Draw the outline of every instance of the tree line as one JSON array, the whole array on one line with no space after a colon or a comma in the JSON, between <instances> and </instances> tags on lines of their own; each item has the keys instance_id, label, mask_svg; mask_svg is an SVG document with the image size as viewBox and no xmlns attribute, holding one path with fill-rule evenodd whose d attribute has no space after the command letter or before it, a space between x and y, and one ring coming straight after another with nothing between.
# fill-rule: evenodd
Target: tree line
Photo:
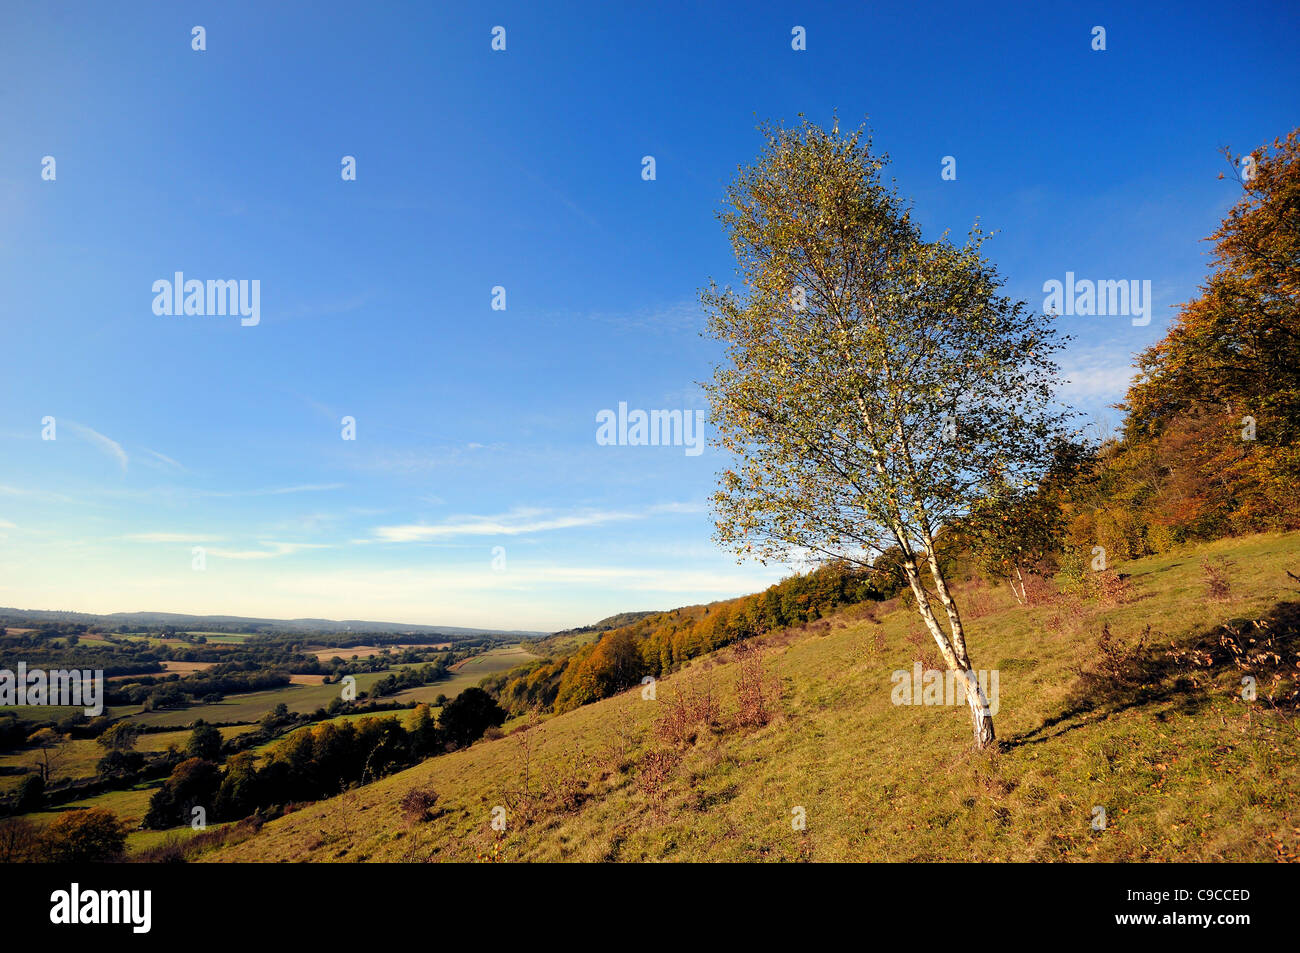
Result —
<instances>
[{"instance_id":1,"label":"tree line","mask_svg":"<svg viewBox=\"0 0 1300 953\"><path fill-rule=\"evenodd\" d=\"M199 737L200 725L186 750L191 756L180 762L151 798L144 825L158 830L194 822L200 816L206 821L236 820L284 805L332 797L355 785L368 783L436 755L469 745L505 721L506 713L484 690L471 686L443 707L435 720L428 705L419 705L411 712L405 725L397 718L370 717L353 720L324 722L297 729L271 748L261 767L252 752L240 752L227 760L224 771L217 761L221 750L221 737L208 728L205 740Z\"/></svg>"}]
</instances>

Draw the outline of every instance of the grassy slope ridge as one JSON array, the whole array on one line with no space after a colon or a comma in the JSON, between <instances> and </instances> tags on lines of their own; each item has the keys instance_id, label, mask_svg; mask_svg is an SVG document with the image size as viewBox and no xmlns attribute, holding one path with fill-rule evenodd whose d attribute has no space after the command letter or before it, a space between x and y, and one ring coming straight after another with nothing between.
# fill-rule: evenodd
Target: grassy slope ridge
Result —
<instances>
[{"instance_id":1,"label":"grassy slope ridge","mask_svg":"<svg viewBox=\"0 0 1300 953\"><path fill-rule=\"evenodd\" d=\"M1300 852L1300 769L1294 724L1238 698L1240 675L1229 669L1172 676L1164 691L1137 702L1117 695L1092 712L1070 702L1080 666L1095 666L1101 624L1132 651L1146 623L1155 627L1146 644L1160 650L1235 618L1254 618L1300 595L1284 570L1300 572L1300 533L1227 541L1127 563L1132 597L1113 607L1063 598L1025 610L1016 606L1005 588L964 587L975 665L1000 671L999 755L972 752L967 709L891 705L889 674L918 658L916 614L892 604L856 607L822 622L755 640L781 692L775 716L765 727L701 729L695 740L674 746L660 739L652 726L676 698L711 687L724 716L736 708L736 648L725 648L660 681L655 702L635 690L539 723L525 732L474 745L268 823L258 833L202 857L227 861L532 860L1295 860ZM1232 594L1227 602L1208 599L1200 565L1202 555L1230 557ZM404 821L398 803L413 788L432 788L440 796L432 821ZM491 810L505 805L508 829L500 836L490 828ZM1107 830L1091 831L1094 805L1106 807ZM791 811L805 809L806 831L793 830ZM651 780L664 764L662 784Z\"/></svg>"}]
</instances>

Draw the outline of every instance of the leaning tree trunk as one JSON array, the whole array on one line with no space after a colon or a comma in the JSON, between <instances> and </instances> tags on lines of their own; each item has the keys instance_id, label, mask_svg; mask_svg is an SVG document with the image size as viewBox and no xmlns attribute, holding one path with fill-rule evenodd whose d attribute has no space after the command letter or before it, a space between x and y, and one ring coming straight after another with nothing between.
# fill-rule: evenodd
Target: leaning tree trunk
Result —
<instances>
[{"instance_id":1,"label":"leaning tree trunk","mask_svg":"<svg viewBox=\"0 0 1300 953\"><path fill-rule=\"evenodd\" d=\"M939 596L950 622L950 639L958 665L957 671L962 675L966 686L966 698L971 711L975 747L980 749L993 745L995 738L992 717L988 699L980 689L970 661L964 626L940 565L933 537L928 526L923 524L924 539L927 562Z\"/></svg>"},{"instance_id":2,"label":"leaning tree trunk","mask_svg":"<svg viewBox=\"0 0 1300 953\"><path fill-rule=\"evenodd\" d=\"M951 639L937 622L927 591L921 581L915 552L909 544L901 515L895 514L890 527L902 554L905 573L917 603L918 612L933 636L946 665L963 679L966 697L971 713L975 748L980 749L993 745L995 738L991 711L970 665L961 620L938 563L933 537L922 512L922 523L927 560L939 596L950 621ZM857 406L869 434L875 439L876 428L864 401L859 394L856 398ZM875 470L884 478L885 470L878 451L875 455ZM906 446L906 437L900 422L897 429L900 441ZM909 457L907 461L909 472L914 474Z\"/></svg>"},{"instance_id":3,"label":"leaning tree trunk","mask_svg":"<svg viewBox=\"0 0 1300 953\"><path fill-rule=\"evenodd\" d=\"M978 682L978 678L968 666L961 673L966 683L966 698L971 711L974 736L974 747L981 749L993 746L996 740L993 721L988 701Z\"/></svg>"},{"instance_id":4,"label":"leaning tree trunk","mask_svg":"<svg viewBox=\"0 0 1300 953\"><path fill-rule=\"evenodd\" d=\"M939 624L930 602L929 595L921 581L915 559L911 552L905 552L904 568L909 584L916 599L918 612L932 635L947 666L960 677L965 688L965 695L971 714L975 748L982 749L991 746L995 743L994 725L987 699L979 687L978 680L971 667L964 640L959 641L951 640ZM949 611L950 616L955 609L954 605Z\"/></svg>"}]
</instances>

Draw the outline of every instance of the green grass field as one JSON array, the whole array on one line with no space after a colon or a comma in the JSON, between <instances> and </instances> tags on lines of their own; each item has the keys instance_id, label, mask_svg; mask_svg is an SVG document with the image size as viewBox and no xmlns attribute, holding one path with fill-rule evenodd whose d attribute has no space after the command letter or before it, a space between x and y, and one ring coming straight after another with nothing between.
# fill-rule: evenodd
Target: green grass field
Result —
<instances>
[{"instance_id":1,"label":"green grass field","mask_svg":"<svg viewBox=\"0 0 1300 953\"><path fill-rule=\"evenodd\" d=\"M142 724L154 726L189 726L199 718L211 723L250 723L258 720L282 702L294 713L309 713L326 706L334 699L340 697L342 686L338 684L323 685L292 685L272 690L230 696L217 703L175 710L165 710L141 713L133 716L132 720ZM357 692L366 691L387 673L362 673L356 677Z\"/></svg>"},{"instance_id":2,"label":"green grass field","mask_svg":"<svg viewBox=\"0 0 1300 953\"><path fill-rule=\"evenodd\" d=\"M200 832L187 826L163 830L133 830L127 833L126 850L128 857L141 851L163 846L172 842L182 843ZM205 830L215 830L225 826L223 823L210 823Z\"/></svg>"},{"instance_id":3,"label":"green grass field","mask_svg":"<svg viewBox=\"0 0 1300 953\"><path fill-rule=\"evenodd\" d=\"M209 644L213 643L220 644L240 644L250 639L255 637L255 633L231 633L209 632L190 632L191 635L200 635L204 636Z\"/></svg>"},{"instance_id":4,"label":"green grass field","mask_svg":"<svg viewBox=\"0 0 1300 953\"><path fill-rule=\"evenodd\" d=\"M149 800L160 784L156 782L127 790L109 792L79 801L60 806L57 811L40 812L27 815L28 819L40 824L48 823L63 812L99 808L110 810L127 826L126 850L128 856L150 848L162 846L170 841L184 841L198 832L187 826L161 831L138 829L148 809ZM209 829L220 828L222 824L211 824Z\"/></svg>"},{"instance_id":5,"label":"green grass field","mask_svg":"<svg viewBox=\"0 0 1300 953\"><path fill-rule=\"evenodd\" d=\"M81 810L89 808L98 808L110 810L122 821L132 829L139 825L148 809L148 803L155 789L160 786L160 781L123 790L107 792L82 800L58 806L56 810L33 813L25 816L38 823L48 823L60 814L70 810Z\"/></svg>"},{"instance_id":6,"label":"green grass field","mask_svg":"<svg viewBox=\"0 0 1300 953\"><path fill-rule=\"evenodd\" d=\"M464 661L455 666L449 679L398 693L394 698L402 703L421 702L432 704L437 697L444 694L448 699L453 698L467 688L477 686L483 678L503 672L526 663L536 657L521 645L510 645L485 652Z\"/></svg>"},{"instance_id":7,"label":"green grass field","mask_svg":"<svg viewBox=\"0 0 1300 953\"><path fill-rule=\"evenodd\" d=\"M13 713L20 720L34 723L42 723L61 720L70 716L78 714L84 714L84 708L68 706L5 706L0 708L1 713ZM113 718L120 717L131 713L134 709L123 706L105 707L103 714Z\"/></svg>"},{"instance_id":8,"label":"green grass field","mask_svg":"<svg viewBox=\"0 0 1300 953\"><path fill-rule=\"evenodd\" d=\"M999 752L974 752L967 709L893 705L890 675L929 649L907 641L921 626L912 612L894 604L855 607L816 624L756 639L771 688L780 688L772 719L762 727L736 727L738 659L730 646L661 680L653 702L636 690L542 721L524 732L474 745L269 823L257 834L204 855L218 861L504 860L915 861L1297 860L1300 856L1300 754L1294 722L1240 697L1239 672L1172 667L1138 694L1100 693L1092 710L1072 701L1081 670L1098 666L1100 626L1107 622L1124 655L1146 654L1167 666L1167 646L1207 633L1231 618L1256 618L1298 594L1285 571L1300 572L1300 534L1254 537L1127 563L1132 593L1121 605L1057 598L1025 609L1003 588L960 586L975 667L1000 670ZM653 730L678 698L712 696L721 712L716 727L700 723L678 744ZM1230 600L1209 599L1199 563L1205 553L1232 559ZM397 806L403 794L417 788L437 791L439 812L431 822L407 823ZM499 835L491 827L493 807L505 809L507 829ZM1106 810L1106 829L1092 829L1097 806Z\"/></svg>"}]
</instances>

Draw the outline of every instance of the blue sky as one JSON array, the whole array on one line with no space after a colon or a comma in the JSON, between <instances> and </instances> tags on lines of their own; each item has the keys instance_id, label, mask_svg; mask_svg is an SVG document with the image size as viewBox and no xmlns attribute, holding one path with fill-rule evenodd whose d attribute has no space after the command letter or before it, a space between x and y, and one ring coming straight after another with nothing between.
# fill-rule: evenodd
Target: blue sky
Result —
<instances>
[{"instance_id":1,"label":"blue sky","mask_svg":"<svg viewBox=\"0 0 1300 953\"><path fill-rule=\"evenodd\" d=\"M741 564L712 546L708 505L718 452L596 444L596 413L605 408L696 409L717 348L703 336L696 290L733 269L715 213L729 177L760 149L757 119L868 122L928 235L963 235L975 220L999 233L987 247L1015 295L1041 307L1043 281L1065 277L1151 280L1155 318L1144 328L1121 316L1067 317L1066 399L1092 414L1122 396L1132 355L1157 337L1206 272L1206 237L1235 199L1217 148L1251 149L1286 133L1298 118L1297 9L1293 4L1179 4L1137 13L1120 4L824 4L491 4L386 4L4 4L0 19L0 604L31 608L311 616L538 629L584 624L616 610L668 607L751 592L783 576L783 568ZM189 278L259 280L260 324L245 328L235 316L155 316L152 285L180 270ZM341 180L342 156L356 156L357 180ZM940 180L943 156L956 157L957 180ZM341 440L342 416L356 418L356 441ZM1093 26L1106 27L1106 51L1091 50ZM794 26L806 27L807 50L790 49ZM191 49L192 26L206 28L206 51ZM506 27L506 51L490 50L495 25ZM506 288L506 310L491 310L492 287ZM642 156L655 156L656 179L642 180ZM41 440L44 417L56 419L56 440ZM42 179L42 157L55 157L56 179ZM206 549L206 569L192 569L194 545Z\"/></svg>"}]
</instances>

